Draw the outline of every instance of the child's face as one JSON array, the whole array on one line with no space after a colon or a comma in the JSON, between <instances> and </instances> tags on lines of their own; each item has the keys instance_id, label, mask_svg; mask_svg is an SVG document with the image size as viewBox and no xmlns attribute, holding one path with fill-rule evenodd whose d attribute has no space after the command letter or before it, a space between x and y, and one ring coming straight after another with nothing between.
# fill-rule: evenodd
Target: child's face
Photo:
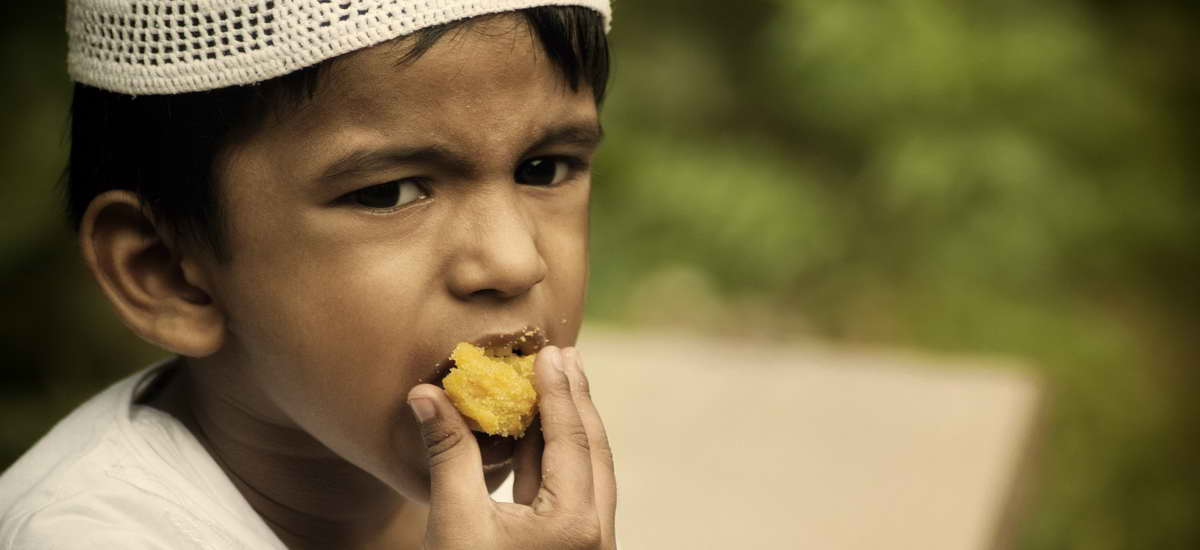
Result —
<instances>
[{"instance_id":1,"label":"child's face","mask_svg":"<svg viewBox=\"0 0 1200 550\"><path fill-rule=\"evenodd\" d=\"M591 90L570 91L526 26L504 17L451 32L415 62L399 65L405 48L388 44L356 52L334 62L311 101L235 146L219 171L231 261L210 267L214 300L226 315L228 339L214 360L230 364L242 387L228 389L239 405L280 425L300 428L336 454L411 497L424 498L427 480L423 446L405 400L410 387L429 379L457 342L539 326L554 345L572 345L579 329L586 285L590 160L600 133ZM397 181L402 183L353 194L357 190ZM493 484L507 472L489 474Z\"/></svg>"}]
</instances>

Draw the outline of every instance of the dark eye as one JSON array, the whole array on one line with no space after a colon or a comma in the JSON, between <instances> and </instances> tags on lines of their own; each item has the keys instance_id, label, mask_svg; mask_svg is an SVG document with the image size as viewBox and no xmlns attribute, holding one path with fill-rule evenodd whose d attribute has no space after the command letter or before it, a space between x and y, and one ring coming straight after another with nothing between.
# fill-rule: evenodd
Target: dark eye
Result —
<instances>
[{"instance_id":1,"label":"dark eye","mask_svg":"<svg viewBox=\"0 0 1200 550\"><path fill-rule=\"evenodd\" d=\"M411 181L397 180L360 189L349 194L347 198L355 204L372 209L393 209L423 198L427 196L420 186Z\"/></svg>"},{"instance_id":2,"label":"dark eye","mask_svg":"<svg viewBox=\"0 0 1200 550\"><path fill-rule=\"evenodd\" d=\"M550 186L559 184L569 175L570 167L565 159L549 157L527 160L517 167L514 178L517 183L528 185L543 186Z\"/></svg>"}]
</instances>

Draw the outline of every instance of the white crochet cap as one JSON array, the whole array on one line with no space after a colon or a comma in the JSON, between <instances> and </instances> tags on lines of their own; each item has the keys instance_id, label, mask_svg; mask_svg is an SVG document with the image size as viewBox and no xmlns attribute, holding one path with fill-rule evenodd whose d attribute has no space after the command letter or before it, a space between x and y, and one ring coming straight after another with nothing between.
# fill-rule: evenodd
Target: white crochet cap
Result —
<instances>
[{"instance_id":1,"label":"white crochet cap","mask_svg":"<svg viewBox=\"0 0 1200 550\"><path fill-rule=\"evenodd\" d=\"M549 5L572 5L593 9L603 16L606 32L611 24L610 0L68 0L67 29L69 35L68 71L75 81L111 91L134 95L183 93L249 84L277 77L325 60L439 24L481 15Z\"/></svg>"}]
</instances>

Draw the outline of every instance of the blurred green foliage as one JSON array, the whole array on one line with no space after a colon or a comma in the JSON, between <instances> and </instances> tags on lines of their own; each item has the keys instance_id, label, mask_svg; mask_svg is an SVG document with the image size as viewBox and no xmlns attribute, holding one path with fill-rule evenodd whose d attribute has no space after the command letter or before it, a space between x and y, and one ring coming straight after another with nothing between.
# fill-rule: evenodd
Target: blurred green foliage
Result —
<instances>
[{"instance_id":1,"label":"blurred green foliage","mask_svg":"<svg viewBox=\"0 0 1200 550\"><path fill-rule=\"evenodd\" d=\"M895 0L869 2L659 0L615 3L615 78L604 116L608 137L596 170L590 317L624 324L664 323L771 338L824 338L853 343L1020 356L1034 363L1048 387L1049 412L1015 540L1020 549L1199 548L1200 540L1200 408L1193 395L1200 386L1200 217L1194 213L1200 202L1200 65L1194 62L1200 11L1195 3ZM12 460L56 419L102 385L157 355L123 330L80 266L70 234L61 222L54 184L63 166L67 86L60 3L8 3L2 15L3 126L0 244L4 383L0 388L0 465Z\"/></svg>"}]
</instances>

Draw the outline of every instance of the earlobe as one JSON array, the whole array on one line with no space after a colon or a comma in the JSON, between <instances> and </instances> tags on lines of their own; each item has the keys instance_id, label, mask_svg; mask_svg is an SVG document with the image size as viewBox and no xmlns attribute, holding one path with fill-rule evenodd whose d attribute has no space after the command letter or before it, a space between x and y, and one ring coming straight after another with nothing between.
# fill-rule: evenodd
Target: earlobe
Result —
<instances>
[{"instance_id":1,"label":"earlobe","mask_svg":"<svg viewBox=\"0 0 1200 550\"><path fill-rule=\"evenodd\" d=\"M93 199L81 221L79 236L82 254L93 275L125 324L143 339L172 352L191 357L203 357L216 352L223 343L225 324L224 316L213 299L209 283L205 278L198 259L183 254L179 246L173 247L164 227L155 224L136 195L127 191L116 190L103 193Z\"/></svg>"}]
</instances>

